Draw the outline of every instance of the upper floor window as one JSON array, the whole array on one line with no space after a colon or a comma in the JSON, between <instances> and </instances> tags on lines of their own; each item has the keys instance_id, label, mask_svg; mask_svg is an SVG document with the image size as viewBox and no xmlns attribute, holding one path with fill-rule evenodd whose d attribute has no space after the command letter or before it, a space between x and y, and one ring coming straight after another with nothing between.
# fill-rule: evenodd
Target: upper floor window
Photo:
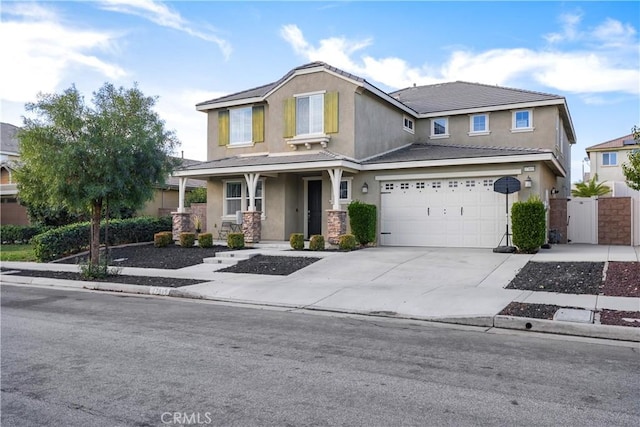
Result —
<instances>
[{"instance_id":1,"label":"upper floor window","mask_svg":"<svg viewBox=\"0 0 640 427\"><path fill-rule=\"evenodd\" d=\"M449 137L448 122L448 118L436 118L431 120L431 138L438 137Z\"/></svg>"},{"instance_id":2,"label":"upper floor window","mask_svg":"<svg viewBox=\"0 0 640 427\"><path fill-rule=\"evenodd\" d=\"M470 115L470 134L484 134L489 132L489 119L488 114L479 114L475 115Z\"/></svg>"},{"instance_id":3,"label":"upper floor window","mask_svg":"<svg viewBox=\"0 0 640 427\"><path fill-rule=\"evenodd\" d=\"M245 108L238 108L229 110L230 130L230 139L229 143L232 145L237 144L246 144L252 142L252 107L247 107Z\"/></svg>"},{"instance_id":4,"label":"upper floor window","mask_svg":"<svg viewBox=\"0 0 640 427\"><path fill-rule=\"evenodd\" d=\"M414 127L414 120L406 116L403 116L403 129L413 134L415 132Z\"/></svg>"},{"instance_id":5,"label":"upper floor window","mask_svg":"<svg viewBox=\"0 0 640 427\"><path fill-rule=\"evenodd\" d=\"M323 133L324 129L324 94L313 94L315 95L301 96L296 97L296 134L299 135Z\"/></svg>"},{"instance_id":6,"label":"upper floor window","mask_svg":"<svg viewBox=\"0 0 640 427\"><path fill-rule=\"evenodd\" d=\"M284 100L284 137L289 138L312 139L317 136L325 136L326 134L338 132L338 92L324 92L319 92L300 94Z\"/></svg>"},{"instance_id":7,"label":"upper floor window","mask_svg":"<svg viewBox=\"0 0 640 427\"><path fill-rule=\"evenodd\" d=\"M513 112L512 127L512 131L523 130L533 130L532 115L532 110L519 110Z\"/></svg>"},{"instance_id":8,"label":"upper floor window","mask_svg":"<svg viewBox=\"0 0 640 427\"><path fill-rule=\"evenodd\" d=\"M617 165L617 153L615 152L606 152L602 154L602 165L605 166L613 166Z\"/></svg>"},{"instance_id":9,"label":"upper floor window","mask_svg":"<svg viewBox=\"0 0 640 427\"><path fill-rule=\"evenodd\" d=\"M218 111L218 146L243 146L264 141L264 106L252 106Z\"/></svg>"}]
</instances>

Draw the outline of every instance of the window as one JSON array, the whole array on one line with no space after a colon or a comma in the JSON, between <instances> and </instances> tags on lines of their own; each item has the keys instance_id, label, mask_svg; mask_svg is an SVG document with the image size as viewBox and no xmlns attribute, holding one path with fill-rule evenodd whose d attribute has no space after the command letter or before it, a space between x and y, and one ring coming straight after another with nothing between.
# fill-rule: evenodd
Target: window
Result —
<instances>
[{"instance_id":1,"label":"window","mask_svg":"<svg viewBox=\"0 0 640 427\"><path fill-rule=\"evenodd\" d=\"M249 204L249 195L247 186L245 181L226 181L224 189L225 191L223 204L224 208L223 216L235 216L236 211L247 211ZM264 180L260 179L257 181L255 200L256 210L261 212L264 218Z\"/></svg>"},{"instance_id":2,"label":"window","mask_svg":"<svg viewBox=\"0 0 640 427\"><path fill-rule=\"evenodd\" d=\"M313 94L315 95L302 96L296 97L296 134L299 135L323 133L324 113L324 94Z\"/></svg>"},{"instance_id":3,"label":"window","mask_svg":"<svg viewBox=\"0 0 640 427\"><path fill-rule=\"evenodd\" d=\"M251 106L246 108L238 108L229 110L230 128L230 145L239 144L246 144L252 142L252 110Z\"/></svg>"},{"instance_id":4,"label":"window","mask_svg":"<svg viewBox=\"0 0 640 427\"><path fill-rule=\"evenodd\" d=\"M441 182L439 181L436 181L432 182L432 188L437 189L437 188L441 188Z\"/></svg>"},{"instance_id":5,"label":"window","mask_svg":"<svg viewBox=\"0 0 640 427\"><path fill-rule=\"evenodd\" d=\"M413 134L415 132L414 129L414 120L406 116L403 116L403 129Z\"/></svg>"},{"instance_id":6,"label":"window","mask_svg":"<svg viewBox=\"0 0 640 427\"><path fill-rule=\"evenodd\" d=\"M385 183L384 188L384 190L393 190L394 188L394 184L392 183Z\"/></svg>"},{"instance_id":7,"label":"window","mask_svg":"<svg viewBox=\"0 0 640 427\"><path fill-rule=\"evenodd\" d=\"M340 202L343 203L349 203L351 200L351 184L352 180L350 179L343 179L340 183L339 196Z\"/></svg>"},{"instance_id":8,"label":"window","mask_svg":"<svg viewBox=\"0 0 640 427\"><path fill-rule=\"evenodd\" d=\"M615 152L604 152L602 156L602 165L605 166L613 166L617 165L617 153Z\"/></svg>"},{"instance_id":9,"label":"window","mask_svg":"<svg viewBox=\"0 0 640 427\"><path fill-rule=\"evenodd\" d=\"M400 183L400 189L403 190L409 189L409 183Z\"/></svg>"},{"instance_id":10,"label":"window","mask_svg":"<svg viewBox=\"0 0 640 427\"><path fill-rule=\"evenodd\" d=\"M449 137L448 128L448 118L437 118L431 120L431 138L438 137Z\"/></svg>"},{"instance_id":11,"label":"window","mask_svg":"<svg viewBox=\"0 0 640 427\"><path fill-rule=\"evenodd\" d=\"M485 134L489 132L489 119L487 114L479 114L470 116L470 134Z\"/></svg>"},{"instance_id":12,"label":"window","mask_svg":"<svg viewBox=\"0 0 640 427\"><path fill-rule=\"evenodd\" d=\"M519 110L513 112L512 130L533 130L532 121L532 110Z\"/></svg>"},{"instance_id":13,"label":"window","mask_svg":"<svg viewBox=\"0 0 640 427\"><path fill-rule=\"evenodd\" d=\"M425 183L423 182L417 182L416 185L416 189L424 189L425 187Z\"/></svg>"},{"instance_id":14,"label":"window","mask_svg":"<svg viewBox=\"0 0 640 427\"><path fill-rule=\"evenodd\" d=\"M448 183L448 187L451 188L457 188L458 186L458 181L449 181Z\"/></svg>"}]
</instances>

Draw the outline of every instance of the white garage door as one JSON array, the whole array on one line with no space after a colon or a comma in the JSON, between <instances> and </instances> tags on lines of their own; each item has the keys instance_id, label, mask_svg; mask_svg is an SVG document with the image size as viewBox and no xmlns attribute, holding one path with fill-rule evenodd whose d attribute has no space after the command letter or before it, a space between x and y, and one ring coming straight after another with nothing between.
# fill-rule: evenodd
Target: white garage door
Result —
<instances>
[{"instance_id":1,"label":"white garage door","mask_svg":"<svg viewBox=\"0 0 640 427\"><path fill-rule=\"evenodd\" d=\"M381 244L392 246L421 246L493 248L497 246L504 235L506 218L505 207L506 202L505 195L493 191L493 184L498 177L484 178L435 179L421 180L391 181L381 181ZM509 195L510 206L515 195Z\"/></svg>"}]
</instances>

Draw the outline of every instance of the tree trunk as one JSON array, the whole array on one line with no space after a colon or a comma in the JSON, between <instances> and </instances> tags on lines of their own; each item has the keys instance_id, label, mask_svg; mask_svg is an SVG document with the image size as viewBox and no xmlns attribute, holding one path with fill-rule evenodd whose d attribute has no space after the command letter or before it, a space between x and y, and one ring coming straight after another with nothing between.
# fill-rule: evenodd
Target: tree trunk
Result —
<instances>
[{"instance_id":1,"label":"tree trunk","mask_svg":"<svg viewBox=\"0 0 640 427\"><path fill-rule=\"evenodd\" d=\"M91 229L92 229L90 246L91 260L91 264L95 266L99 265L100 253L100 224L102 208L102 201L92 202L91 211Z\"/></svg>"}]
</instances>

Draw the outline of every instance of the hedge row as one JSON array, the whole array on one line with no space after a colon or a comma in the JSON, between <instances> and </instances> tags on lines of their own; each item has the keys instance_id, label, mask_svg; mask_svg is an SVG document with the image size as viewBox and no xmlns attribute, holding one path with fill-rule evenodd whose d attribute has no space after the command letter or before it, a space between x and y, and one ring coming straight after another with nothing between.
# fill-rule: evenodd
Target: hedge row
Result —
<instances>
[{"instance_id":1,"label":"hedge row","mask_svg":"<svg viewBox=\"0 0 640 427\"><path fill-rule=\"evenodd\" d=\"M35 236L32 241L36 258L41 262L46 262L60 257L64 255L81 251L87 249L90 243L90 222L84 222L60 227ZM152 217L140 217L122 220L116 219L109 221L108 233L109 245L113 245L142 242L150 242L154 240L154 234L172 229L172 221L171 217L156 218ZM101 242L105 242L105 221L101 225Z\"/></svg>"},{"instance_id":2,"label":"hedge row","mask_svg":"<svg viewBox=\"0 0 640 427\"><path fill-rule=\"evenodd\" d=\"M47 226L35 226L27 225L29 226L13 225L2 225L0 228L0 241L4 244L27 243L35 236L51 229L53 227Z\"/></svg>"}]
</instances>

